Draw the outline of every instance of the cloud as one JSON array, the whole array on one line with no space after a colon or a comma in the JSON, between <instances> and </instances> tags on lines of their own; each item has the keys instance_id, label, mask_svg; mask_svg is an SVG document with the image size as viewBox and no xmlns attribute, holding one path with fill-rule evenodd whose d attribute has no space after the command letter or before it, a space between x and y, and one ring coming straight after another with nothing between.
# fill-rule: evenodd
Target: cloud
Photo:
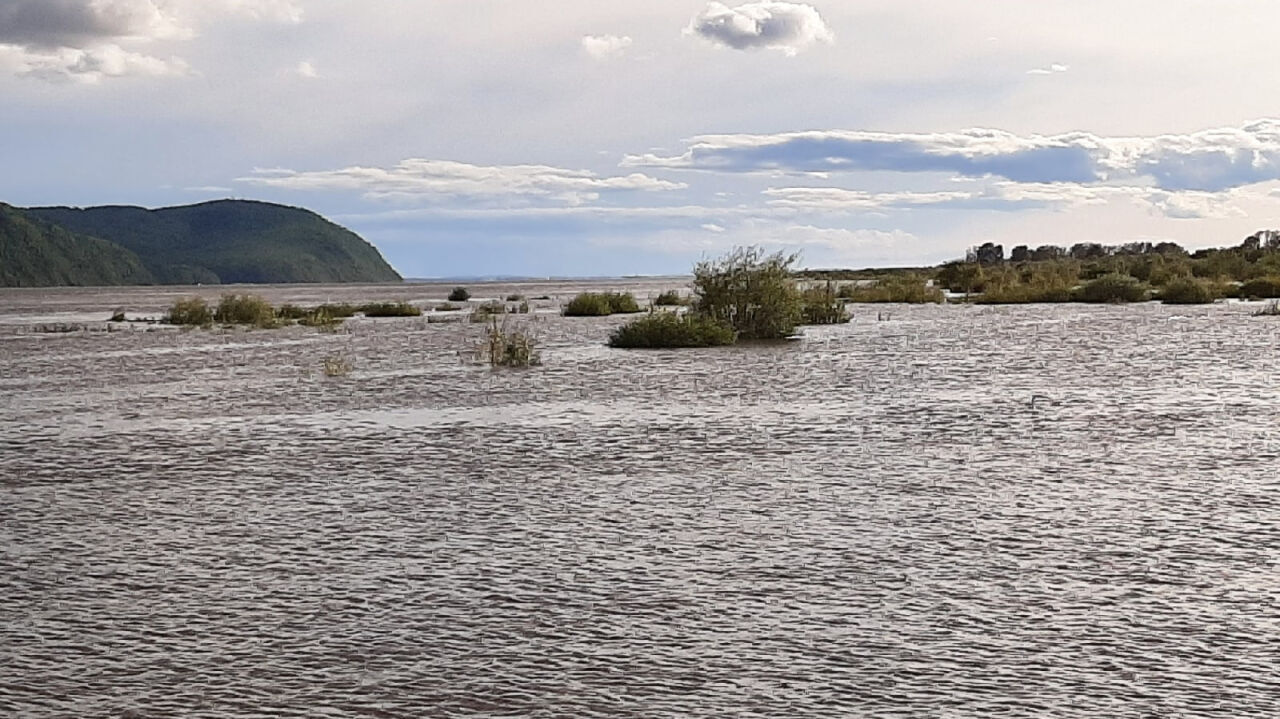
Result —
<instances>
[{"instance_id":1,"label":"cloud","mask_svg":"<svg viewBox=\"0 0 1280 719\"><path fill-rule=\"evenodd\" d=\"M763 135L709 135L693 138L685 153L670 158L651 154L626 156L624 167L656 167L724 172L825 173L864 171L931 172L963 177L1000 177L1024 183L1106 183L1149 184L1164 190L1218 191L1280 178L1280 119L1268 118L1255 121L1238 128L1218 128L1190 134L1143 137L1107 137L1081 132L1050 136L1015 134L990 128L948 133L897 133L829 130Z\"/></svg>"},{"instance_id":2,"label":"cloud","mask_svg":"<svg viewBox=\"0 0 1280 719\"><path fill-rule=\"evenodd\" d=\"M303 78L314 79L319 77L319 73L314 64L310 61L300 61L293 71L293 74Z\"/></svg>"},{"instance_id":3,"label":"cloud","mask_svg":"<svg viewBox=\"0 0 1280 719\"><path fill-rule=\"evenodd\" d=\"M581 43L584 51L593 58L601 60L619 57L634 43L629 36L601 35L587 35L582 38Z\"/></svg>"},{"instance_id":4,"label":"cloud","mask_svg":"<svg viewBox=\"0 0 1280 719\"><path fill-rule=\"evenodd\" d=\"M1049 75L1068 72L1069 68L1068 65L1055 63L1045 68L1037 68L1026 71L1028 75Z\"/></svg>"},{"instance_id":5,"label":"cloud","mask_svg":"<svg viewBox=\"0 0 1280 719\"><path fill-rule=\"evenodd\" d=\"M161 59L140 52L132 46L162 40L194 38L199 19L218 15L235 14L261 20L298 21L301 17L301 7L291 0L0 0L0 68L18 75L57 81L96 83L105 77L182 75L190 72L187 63L179 58Z\"/></svg>"},{"instance_id":6,"label":"cloud","mask_svg":"<svg viewBox=\"0 0 1280 719\"><path fill-rule=\"evenodd\" d=\"M255 170L253 176L237 179L248 184L295 190L323 190L358 191L368 199L430 199L438 197L485 199L508 198L540 198L573 204L596 200L603 192L665 191L683 189L685 185L637 173L622 176L602 177L586 170L571 170L541 165L480 166L458 162L407 158L391 168L355 167L325 171L301 172L285 169Z\"/></svg>"},{"instance_id":7,"label":"cloud","mask_svg":"<svg viewBox=\"0 0 1280 719\"><path fill-rule=\"evenodd\" d=\"M750 2L734 8L712 1L685 29L685 34L698 36L715 44L739 50L758 49L762 48L780 50L791 56L816 42L834 42L834 35L817 10L808 4L775 1Z\"/></svg>"},{"instance_id":8,"label":"cloud","mask_svg":"<svg viewBox=\"0 0 1280 719\"><path fill-rule=\"evenodd\" d=\"M48 50L30 49L9 45L0 45L0 70L19 76L31 77L53 82L72 82L84 84L98 84L102 79L130 76L148 76L155 77L187 75L191 71L186 62L178 58L163 59L129 51L115 44L105 44L87 49L79 49L62 47Z\"/></svg>"}]
</instances>

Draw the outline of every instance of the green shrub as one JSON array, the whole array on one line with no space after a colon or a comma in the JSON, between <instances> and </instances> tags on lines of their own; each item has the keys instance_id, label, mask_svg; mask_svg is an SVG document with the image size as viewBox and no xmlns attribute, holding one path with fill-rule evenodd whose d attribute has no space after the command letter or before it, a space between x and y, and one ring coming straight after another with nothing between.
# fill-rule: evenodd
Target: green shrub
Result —
<instances>
[{"instance_id":1,"label":"green shrub","mask_svg":"<svg viewBox=\"0 0 1280 719\"><path fill-rule=\"evenodd\" d=\"M808 325L837 324L849 322L850 316L846 309L844 299L837 297L837 291L829 281L824 287L816 287L803 291L802 297L801 323Z\"/></svg>"},{"instance_id":2,"label":"green shrub","mask_svg":"<svg viewBox=\"0 0 1280 719\"><path fill-rule=\"evenodd\" d=\"M1139 302L1145 301L1148 297L1148 287L1132 276L1114 273L1101 276L1088 282L1075 291L1075 299L1080 302L1091 303L1116 303Z\"/></svg>"},{"instance_id":3,"label":"green shrub","mask_svg":"<svg viewBox=\"0 0 1280 719\"><path fill-rule=\"evenodd\" d=\"M1268 276L1248 280L1240 286L1237 294L1241 299L1262 298L1275 298L1280 297L1280 277Z\"/></svg>"},{"instance_id":4,"label":"green shrub","mask_svg":"<svg viewBox=\"0 0 1280 719\"><path fill-rule=\"evenodd\" d=\"M563 309L563 316L606 316L612 314L612 309L608 299L605 295L597 293L581 293L568 302Z\"/></svg>"},{"instance_id":5,"label":"green shrub","mask_svg":"<svg viewBox=\"0 0 1280 719\"><path fill-rule=\"evenodd\" d=\"M421 309L405 301L397 302L380 302L366 303L358 308L366 317L416 317L422 314Z\"/></svg>"},{"instance_id":6,"label":"green shrub","mask_svg":"<svg viewBox=\"0 0 1280 719\"><path fill-rule=\"evenodd\" d=\"M436 311L445 312L457 311L463 308L459 305L448 303L443 303L438 305L434 308Z\"/></svg>"},{"instance_id":7,"label":"green shrub","mask_svg":"<svg viewBox=\"0 0 1280 719\"><path fill-rule=\"evenodd\" d=\"M168 324L192 326L206 326L211 325L214 319L214 315L208 304L204 299L197 297L179 299L172 305L164 319Z\"/></svg>"},{"instance_id":8,"label":"green shrub","mask_svg":"<svg viewBox=\"0 0 1280 719\"><path fill-rule=\"evenodd\" d=\"M668 312L655 312L627 323L613 332L607 342L611 348L685 348L730 345L735 341L735 332L724 323L694 314L680 314Z\"/></svg>"},{"instance_id":9,"label":"green shrub","mask_svg":"<svg viewBox=\"0 0 1280 719\"><path fill-rule=\"evenodd\" d=\"M676 290L667 290L660 293L653 301L653 305L664 306L677 306L687 304L688 300L680 295Z\"/></svg>"},{"instance_id":10,"label":"green shrub","mask_svg":"<svg viewBox=\"0 0 1280 719\"><path fill-rule=\"evenodd\" d=\"M471 294L466 287L455 287L449 294L447 299L451 302L464 302L470 300Z\"/></svg>"},{"instance_id":11,"label":"green shrub","mask_svg":"<svg viewBox=\"0 0 1280 719\"><path fill-rule=\"evenodd\" d=\"M247 325L260 328L270 328L278 326L274 309L269 303L260 296L227 294L222 297L214 314L214 320L219 323L230 325Z\"/></svg>"},{"instance_id":12,"label":"green shrub","mask_svg":"<svg viewBox=\"0 0 1280 719\"><path fill-rule=\"evenodd\" d=\"M741 340L780 339L790 336L801 319L802 303L792 275L792 266L798 259L799 255L779 253L767 256L760 247L735 248L721 259L699 262L694 269L694 313L732 329Z\"/></svg>"},{"instance_id":13,"label":"green shrub","mask_svg":"<svg viewBox=\"0 0 1280 719\"><path fill-rule=\"evenodd\" d=\"M604 316L620 313L637 313L642 311L634 297L631 293L593 293L585 292L577 295L566 305L563 312L564 316Z\"/></svg>"},{"instance_id":14,"label":"green shrub","mask_svg":"<svg viewBox=\"0 0 1280 719\"><path fill-rule=\"evenodd\" d=\"M1181 277L1170 280L1159 292L1160 300L1166 304L1211 304L1220 296L1215 287L1206 281L1188 277Z\"/></svg>"},{"instance_id":15,"label":"green shrub","mask_svg":"<svg viewBox=\"0 0 1280 719\"><path fill-rule=\"evenodd\" d=\"M513 293L506 296L506 302L520 302L526 299L523 295Z\"/></svg>"}]
</instances>

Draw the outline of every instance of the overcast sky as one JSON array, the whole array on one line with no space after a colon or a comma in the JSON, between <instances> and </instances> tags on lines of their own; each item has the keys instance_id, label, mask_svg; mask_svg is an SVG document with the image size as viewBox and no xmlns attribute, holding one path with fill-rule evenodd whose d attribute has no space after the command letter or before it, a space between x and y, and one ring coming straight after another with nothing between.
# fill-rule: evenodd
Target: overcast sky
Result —
<instances>
[{"instance_id":1,"label":"overcast sky","mask_svg":"<svg viewBox=\"0 0 1280 719\"><path fill-rule=\"evenodd\" d=\"M0 0L0 200L14 205L183 204L233 196L305 206L359 232L407 276L652 274L686 272L693 261L745 243L800 250L808 267L932 264L963 255L965 247L989 240L1006 245L1174 240L1190 247L1234 244L1257 229L1280 226L1280 74L1271 71L1280 4L1267 0L995 0L973 3L916 0L722 3L691 0L447 0Z\"/></svg>"}]
</instances>

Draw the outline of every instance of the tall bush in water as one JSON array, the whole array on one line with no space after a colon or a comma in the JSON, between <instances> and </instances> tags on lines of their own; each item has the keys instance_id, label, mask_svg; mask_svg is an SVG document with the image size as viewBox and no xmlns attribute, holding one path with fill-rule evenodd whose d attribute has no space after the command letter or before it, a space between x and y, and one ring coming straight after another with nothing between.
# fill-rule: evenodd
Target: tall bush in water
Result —
<instances>
[{"instance_id":1,"label":"tall bush in water","mask_svg":"<svg viewBox=\"0 0 1280 719\"><path fill-rule=\"evenodd\" d=\"M799 258L798 254L775 253L767 256L759 246L735 249L719 259L700 262L694 267L694 313L732 328L740 339L781 339L792 334L801 318L802 302L792 276L792 266Z\"/></svg>"}]
</instances>

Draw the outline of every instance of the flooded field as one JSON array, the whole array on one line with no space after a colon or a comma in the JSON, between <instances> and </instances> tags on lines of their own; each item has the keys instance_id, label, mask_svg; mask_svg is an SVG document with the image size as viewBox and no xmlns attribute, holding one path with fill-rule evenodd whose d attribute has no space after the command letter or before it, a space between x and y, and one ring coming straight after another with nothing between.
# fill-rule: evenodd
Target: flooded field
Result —
<instances>
[{"instance_id":1,"label":"flooded field","mask_svg":"<svg viewBox=\"0 0 1280 719\"><path fill-rule=\"evenodd\" d=\"M532 319L545 366L497 372L470 360L484 327L416 318L348 321L347 330L32 332L39 322L102 324L115 309L158 315L182 290L0 290L0 712L10 717L690 717L1278 717L1280 707L1280 318L1250 317L1251 306L859 306L850 325L806 329L801 342L701 350L630 352L605 348L606 335L625 318L562 319L553 308L583 287L633 290L641 300L680 281L472 286L476 298L550 295ZM444 300L449 286L276 287L260 290L273 301ZM351 361L349 377L325 377L321 362L331 355Z\"/></svg>"}]
</instances>

